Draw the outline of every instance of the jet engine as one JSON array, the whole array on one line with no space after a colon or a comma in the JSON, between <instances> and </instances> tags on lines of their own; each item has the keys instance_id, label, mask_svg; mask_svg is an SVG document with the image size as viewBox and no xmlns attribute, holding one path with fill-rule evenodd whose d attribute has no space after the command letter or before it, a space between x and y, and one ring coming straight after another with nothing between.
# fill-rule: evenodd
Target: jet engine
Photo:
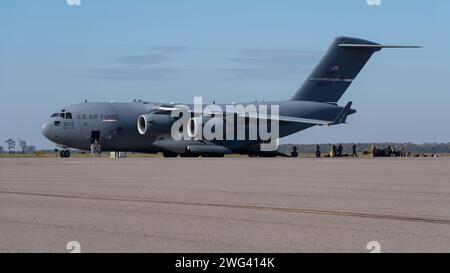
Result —
<instances>
[{"instance_id":1,"label":"jet engine","mask_svg":"<svg viewBox=\"0 0 450 273\"><path fill-rule=\"evenodd\" d=\"M171 126L172 126L176 119L170 115L164 114L151 113L149 114L145 114L138 117L137 124L138 132L142 135L153 135L166 134L170 134L171 130Z\"/></svg>"},{"instance_id":2,"label":"jet engine","mask_svg":"<svg viewBox=\"0 0 450 273\"><path fill-rule=\"evenodd\" d=\"M192 117L194 118L190 118L187 122L187 132L190 138L195 138L199 131L197 130L203 130L202 126L202 122L204 125L205 121L200 117Z\"/></svg>"},{"instance_id":3,"label":"jet engine","mask_svg":"<svg viewBox=\"0 0 450 273\"><path fill-rule=\"evenodd\" d=\"M214 122L210 124L218 123L217 124L222 126L223 128L223 119L218 117L204 116L201 117L199 116L195 117L191 117L187 122L187 132L188 136L192 138L196 138L199 134L204 129L205 125L210 122Z\"/></svg>"},{"instance_id":4,"label":"jet engine","mask_svg":"<svg viewBox=\"0 0 450 273\"><path fill-rule=\"evenodd\" d=\"M195 139L199 138L200 135L203 140L206 133L212 131L222 135L222 139L226 138L225 137L225 132L228 130L234 130L234 127L230 125L229 128L227 121L223 117L215 116L209 116L205 115L201 117L199 116L190 118L187 122L187 132L188 136ZM220 132L216 130L221 130L221 134ZM211 138L206 140L212 140Z\"/></svg>"}]
</instances>

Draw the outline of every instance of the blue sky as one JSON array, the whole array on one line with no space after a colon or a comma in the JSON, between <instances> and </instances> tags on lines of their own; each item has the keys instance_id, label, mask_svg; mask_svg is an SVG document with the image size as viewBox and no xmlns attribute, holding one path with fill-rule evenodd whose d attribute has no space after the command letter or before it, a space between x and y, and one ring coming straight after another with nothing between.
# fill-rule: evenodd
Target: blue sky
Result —
<instances>
[{"instance_id":1,"label":"blue sky","mask_svg":"<svg viewBox=\"0 0 450 273\"><path fill-rule=\"evenodd\" d=\"M3 1L0 14L0 145L5 146L4 139L20 137L41 149L54 147L40 133L40 126L54 111L64 105L81 102L86 98L90 101L128 101L138 97L147 100L192 102L194 96L203 96L206 102L214 100L220 102L287 99L294 93L318 61L335 36L348 35L388 44L423 44L423 49L386 49L375 54L342 98L340 104L352 100L357 113L349 118L349 124L327 128L323 127L310 129L286 138L283 142L309 143L324 142L376 142L380 141L449 142L450 131L448 107L450 102L450 1L382 0L382 6L369 6L365 0L323 1L228 0L224 1L192 0L135 1L103 0L81 0L81 6L68 6L65 0L39 1Z\"/></svg>"}]
</instances>

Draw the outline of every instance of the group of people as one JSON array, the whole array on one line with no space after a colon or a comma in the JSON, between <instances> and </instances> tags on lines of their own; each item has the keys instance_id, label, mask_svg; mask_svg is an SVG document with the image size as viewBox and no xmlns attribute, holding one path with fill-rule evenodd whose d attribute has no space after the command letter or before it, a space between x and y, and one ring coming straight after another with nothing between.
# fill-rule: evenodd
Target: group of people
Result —
<instances>
[{"instance_id":1,"label":"group of people","mask_svg":"<svg viewBox=\"0 0 450 273\"><path fill-rule=\"evenodd\" d=\"M101 146L98 140L94 140L91 144L90 147L91 153L93 157L101 157Z\"/></svg>"},{"instance_id":2,"label":"group of people","mask_svg":"<svg viewBox=\"0 0 450 273\"><path fill-rule=\"evenodd\" d=\"M329 155L331 157L340 157L345 156L358 157L357 150L357 145L355 144L352 145L352 152L350 155L343 152L344 149L342 144L338 144L337 147L335 144L331 144L330 146ZM321 146L317 145L316 150L316 157L320 157L320 147Z\"/></svg>"},{"instance_id":3,"label":"group of people","mask_svg":"<svg viewBox=\"0 0 450 273\"><path fill-rule=\"evenodd\" d=\"M340 157L345 156L358 157L356 144L352 144L352 152L350 155L344 153L344 149L342 144L337 145L333 144L331 145L330 146L330 150L328 155L325 155L325 157ZM315 156L318 158L322 157L322 153L321 150L320 145L317 144L316 147ZM299 154L298 149L295 145L292 149L291 153L291 157L298 157Z\"/></svg>"},{"instance_id":4,"label":"group of people","mask_svg":"<svg viewBox=\"0 0 450 273\"><path fill-rule=\"evenodd\" d=\"M385 149L379 149L374 145L373 144L370 150L371 154L371 156L379 156L398 157L404 157L408 156L409 153L407 154L405 146L402 143L399 148L394 147L396 146L390 145Z\"/></svg>"},{"instance_id":5,"label":"group of people","mask_svg":"<svg viewBox=\"0 0 450 273\"><path fill-rule=\"evenodd\" d=\"M410 156L410 153L406 151L406 147L402 144L396 148L394 145L390 145L385 149L380 149L373 145L371 147L369 151L364 151L364 154L368 154L374 157L405 157ZM344 148L342 144L330 144L329 149L329 153L324 156L327 157L344 157L348 156L353 157L358 157L358 148L356 144L351 144L351 153L344 153ZM319 158L322 157L322 153L320 145L316 145L315 157ZM298 157L299 153L298 149L295 145L291 152L291 157Z\"/></svg>"}]
</instances>

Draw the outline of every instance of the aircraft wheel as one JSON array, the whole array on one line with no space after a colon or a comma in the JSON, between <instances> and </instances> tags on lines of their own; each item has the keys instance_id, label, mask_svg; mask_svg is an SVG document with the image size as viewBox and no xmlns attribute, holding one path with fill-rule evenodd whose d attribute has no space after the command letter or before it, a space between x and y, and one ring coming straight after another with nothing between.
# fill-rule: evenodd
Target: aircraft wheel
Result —
<instances>
[{"instance_id":1,"label":"aircraft wheel","mask_svg":"<svg viewBox=\"0 0 450 273\"><path fill-rule=\"evenodd\" d=\"M68 150L64 150L60 151L60 157L63 158L69 158L70 156L70 151Z\"/></svg>"}]
</instances>

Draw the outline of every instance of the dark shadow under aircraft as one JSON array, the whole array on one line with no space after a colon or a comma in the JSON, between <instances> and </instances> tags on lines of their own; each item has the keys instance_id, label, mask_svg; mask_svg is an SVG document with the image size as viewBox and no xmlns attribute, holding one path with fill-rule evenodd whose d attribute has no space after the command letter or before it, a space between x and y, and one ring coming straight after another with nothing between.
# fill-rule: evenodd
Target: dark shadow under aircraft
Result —
<instances>
[{"instance_id":1,"label":"dark shadow under aircraft","mask_svg":"<svg viewBox=\"0 0 450 273\"><path fill-rule=\"evenodd\" d=\"M42 127L42 132L44 136L64 149L61 153L62 157L70 157L69 148L91 150L93 142L104 151L121 151L151 153L162 152L165 157L182 156L221 156L232 153L245 154L256 156L274 156L279 154L276 150L268 151L261 148L264 144L317 125L334 125L346 122L347 116L356 112L351 106L353 102L348 102L344 107L337 104L343 94L351 84L373 53L383 48L402 48L418 46L401 46L383 45L360 39L348 37L338 37L333 42L325 55L291 99L279 101L248 103L240 103L244 110L229 110L225 104L214 105L224 110L204 111L195 111L195 105L178 105L167 103L148 102L139 100L126 103L106 102L85 103L69 105L54 113ZM217 126L229 125L219 134L224 136L231 131L229 137L217 137L208 139L199 134L211 119L223 121L220 123L213 123ZM257 133L263 123L269 124L266 129L272 133L275 129L275 120L277 133L271 135L270 141L259 135L252 137L251 129L256 128ZM185 136L180 140L175 138L173 128L182 119L183 113L186 118L176 132ZM264 117L250 109L269 109ZM240 125L243 129L243 137L236 137ZM272 109L278 109L275 115ZM216 127L211 130L215 134ZM234 102L231 106L237 106Z\"/></svg>"}]
</instances>

